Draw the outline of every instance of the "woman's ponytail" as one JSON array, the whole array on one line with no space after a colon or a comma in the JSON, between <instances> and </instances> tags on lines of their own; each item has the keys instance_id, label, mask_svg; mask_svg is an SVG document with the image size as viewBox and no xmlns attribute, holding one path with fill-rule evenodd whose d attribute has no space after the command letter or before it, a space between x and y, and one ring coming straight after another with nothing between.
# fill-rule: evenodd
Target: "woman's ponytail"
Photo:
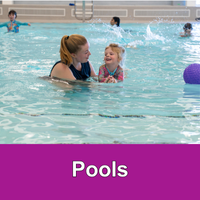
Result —
<instances>
[{"instance_id":1,"label":"woman's ponytail","mask_svg":"<svg viewBox=\"0 0 200 200\"><path fill-rule=\"evenodd\" d=\"M69 65L73 62L72 57L69 51L67 46L69 45L67 45L68 41L67 41L69 38L70 37L66 35L62 37L61 41L60 52L60 56L61 60L64 64Z\"/></svg>"},{"instance_id":2,"label":"woman's ponytail","mask_svg":"<svg viewBox=\"0 0 200 200\"><path fill-rule=\"evenodd\" d=\"M75 34L68 36L66 35L62 37L61 42L60 51L60 55L61 61L65 64L69 66L69 65L73 63L73 59L71 55L72 53L76 53L81 50L81 46L85 45L87 43L87 39L84 36L76 34Z\"/></svg>"}]
</instances>

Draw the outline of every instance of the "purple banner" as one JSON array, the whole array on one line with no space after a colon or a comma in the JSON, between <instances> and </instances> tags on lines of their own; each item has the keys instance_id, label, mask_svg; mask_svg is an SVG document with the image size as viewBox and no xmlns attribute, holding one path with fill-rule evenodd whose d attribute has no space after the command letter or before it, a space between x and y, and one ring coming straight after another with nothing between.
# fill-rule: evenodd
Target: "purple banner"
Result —
<instances>
[{"instance_id":1,"label":"purple banner","mask_svg":"<svg viewBox=\"0 0 200 200\"><path fill-rule=\"evenodd\" d=\"M26 200L39 199L57 200L68 199L72 200L81 199L93 200L104 199L131 199L142 200L152 199L156 200L199 199L200 177L199 168L200 170L200 161L199 157L200 151L200 145L124 145L120 144L104 145L97 145L85 144L79 145L53 144L51 145L0 145L0 174L0 199L5 200L11 200L15 199Z\"/></svg>"}]
</instances>

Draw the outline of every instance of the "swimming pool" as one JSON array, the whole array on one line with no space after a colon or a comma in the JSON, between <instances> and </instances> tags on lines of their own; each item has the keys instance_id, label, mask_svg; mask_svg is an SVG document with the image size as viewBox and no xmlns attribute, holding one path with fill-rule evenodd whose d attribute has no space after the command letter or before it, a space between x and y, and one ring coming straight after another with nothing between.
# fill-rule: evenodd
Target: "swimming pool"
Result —
<instances>
[{"instance_id":1,"label":"swimming pool","mask_svg":"<svg viewBox=\"0 0 200 200\"><path fill-rule=\"evenodd\" d=\"M0 28L0 76L1 80L0 99L0 144L27 143L31 144L46 143L117 143L132 144L139 143L143 144L154 143L200 143L200 86L184 84L183 71L189 64L200 63L200 24L194 24L193 37L184 38L178 37L184 24L158 22L147 24L121 24L121 30L112 28L108 25L103 23L55 24L32 23L31 27L20 27L19 34L5 33L6 29ZM106 45L115 42L126 46L126 59L125 63L126 77L123 83L111 84L98 83L94 81L88 81L83 84L79 83L75 84L55 83L38 78L48 75L54 63L59 60L59 53L60 41L63 35L70 35L75 33L84 35L90 43L91 54L90 59L96 72L103 61L104 50Z\"/></svg>"}]
</instances>

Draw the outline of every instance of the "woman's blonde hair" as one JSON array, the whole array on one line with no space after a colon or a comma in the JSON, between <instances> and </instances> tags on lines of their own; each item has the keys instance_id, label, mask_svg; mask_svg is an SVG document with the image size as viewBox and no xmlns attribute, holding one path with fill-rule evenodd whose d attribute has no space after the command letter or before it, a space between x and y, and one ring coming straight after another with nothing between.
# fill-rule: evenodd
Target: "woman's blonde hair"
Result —
<instances>
[{"instance_id":1,"label":"woman's blonde hair","mask_svg":"<svg viewBox=\"0 0 200 200\"><path fill-rule=\"evenodd\" d=\"M125 56L125 48L117 44L113 43L110 43L112 44L108 44L110 45L106 47L105 50L109 48L111 48L113 52L116 52L118 56L119 62L120 60L120 65L122 66L124 62Z\"/></svg>"},{"instance_id":2,"label":"woman's blonde hair","mask_svg":"<svg viewBox=\"0 0 200 200\"><path fill-rule=\"evenodd\" d=\"M68 35L63 36L61 40L60 51L60 56L61 60L64 64L69 65L73 63L73 60L71 55L72 53L76 53L81 50L81 46L85 45L87 43L87 39L84 36L76 34L72 34L74 35L66 36Z\"/></svg>"}]
</instances>

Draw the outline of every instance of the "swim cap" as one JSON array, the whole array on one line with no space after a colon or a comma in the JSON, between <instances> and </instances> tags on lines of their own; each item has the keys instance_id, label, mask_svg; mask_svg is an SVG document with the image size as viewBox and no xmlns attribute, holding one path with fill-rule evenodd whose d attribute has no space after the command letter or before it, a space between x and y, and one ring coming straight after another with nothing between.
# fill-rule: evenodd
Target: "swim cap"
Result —
<instances>
[{"instance_id":1,"label":"swim cap","mask_svg":"<svg viewBox=\"0 0 200 200\"><path fill-rule=\"evenodd\" d=\"M190 29L192 30L193 28L192 29L192 24L191 23L187 23L185 24L183 29L185 30Z\"/></svg>"}]
</instances>

